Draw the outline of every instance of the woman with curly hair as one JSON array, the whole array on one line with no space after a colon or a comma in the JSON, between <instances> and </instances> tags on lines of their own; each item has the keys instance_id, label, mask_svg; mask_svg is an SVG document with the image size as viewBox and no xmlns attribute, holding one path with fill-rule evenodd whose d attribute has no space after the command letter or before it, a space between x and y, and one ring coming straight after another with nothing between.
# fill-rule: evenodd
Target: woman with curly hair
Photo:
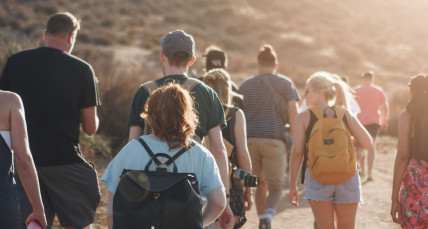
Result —
<instances>
[{"instance_id":1,"label":"woman with curly hair","mask_svg":"<svg viewBox=\"0 0 428 229\"><path fill-rule=\"evenodd\" d=\"M208 202L202 210L203 225L206 226L215 220L222 212L226 204L226 200L225 191L220 177L218 168L212 155L207 149L192 139L196 127L198 123L198 119L194 109L194 103L189 92L177 84L170 83L153 91L146 104L145 111L142 116L149 124L152 128L154 134L139 136L149 147L155 154L160 153L165 153L172 157L184 147L188 150L173 162L177 165L177 173L193 173L196 175L202 196L206 196ZM143 147L136 138L121 149L121 150L109 164L101 180L104 181L109 191L107 205L107 219L108 227L111 228L113 224L113 198L123 170L143 170L151 158ZM155 170L156 165L152 164L149 169L151 171ZM172 166L168 166L168 171L172 171Z\"/></svg>"},{"instance_id":2,"label":"woman with curly hair","mask_svg":"<svg viewBox=\"0 0 428 229\"><path fill-rule=\"evenodd\" d=\"M426 145L428 113L428 76L420 74L411 78L409 83L410 91L410 98L405 110L401 113L398 125L398 142L397 153L394 166L394 171L391 201L391 216L394 222L401 224L401 228L428 228L428 164L428 151Z\"/></svg>"}]
</instances>

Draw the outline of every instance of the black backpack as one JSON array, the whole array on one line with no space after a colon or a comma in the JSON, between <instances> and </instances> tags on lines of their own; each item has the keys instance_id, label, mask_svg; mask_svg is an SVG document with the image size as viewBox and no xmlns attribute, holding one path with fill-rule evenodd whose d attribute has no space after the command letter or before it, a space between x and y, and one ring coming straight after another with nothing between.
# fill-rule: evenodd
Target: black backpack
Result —
<instances>
[{"instance_id":1,"label":"black backpack","mask_svg":"<svg viewBox=\"0 0 428 229\"><path fill-rule=\"evenodd\" d=\"M188 149L183 148L172 157L164 153L160 153L154 154L142 138L137 139L143 146L151 157L144 170L124 170L117 188L113 201L113 228L118 229L122 228L131 229L135 228L142 229L168 229L172 228L181 229L202 229L203 225L202 221L202 201L197 179L194 173L177 173L177 167L174 161L195 144L192 143ZM149 171L149 167L154 161L157 166L156 171ZM169 159L164 163L159 161L158 157L164 157ZM173 163L173 172L167 172L167 167Z\"/></svg>"},{"instance_id":2,"label":"black backpack","mask_svg":"<svg viewBox=\"0 0 428 229\"><path fill-rule=\"evenodd\" d=\"M416 128L416 132L413 138L412 151L412 155L415 159L420 160L424 160L422 161L428 162L428 116L426 116L421 122L420 126Z\"/></svg>"}]
</instances>

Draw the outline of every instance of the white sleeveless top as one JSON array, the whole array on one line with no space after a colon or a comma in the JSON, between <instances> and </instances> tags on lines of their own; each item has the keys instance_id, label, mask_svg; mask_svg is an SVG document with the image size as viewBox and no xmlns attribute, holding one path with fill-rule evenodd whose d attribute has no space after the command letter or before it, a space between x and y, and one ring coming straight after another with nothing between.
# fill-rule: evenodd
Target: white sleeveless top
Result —
<instances>
[{"instance_id":1,"label":"white sleeveless top","mask_svg":"<svg viewBox=\"0 0 428 229\"><path fill-rule=\"evenodd\" d=\"M0 134L3 138L9 147L10 149L11 147L11 140L10 131L0 131Z\"/></svg>"}]
</instances>

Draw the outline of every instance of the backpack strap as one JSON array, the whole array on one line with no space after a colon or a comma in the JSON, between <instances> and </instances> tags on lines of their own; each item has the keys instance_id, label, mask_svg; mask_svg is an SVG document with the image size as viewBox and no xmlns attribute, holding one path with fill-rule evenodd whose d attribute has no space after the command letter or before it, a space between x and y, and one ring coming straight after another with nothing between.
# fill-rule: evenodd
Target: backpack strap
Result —
<instances>
[{"instance_id":1,"label":"backpack strap","mask_svg":"<svg viewBox=\"0 0 428 229\"><path fill-rule=\"evenodd\" d=\"M149 81L141 85L149 94L149 95L155 90L160 87L159 86L155 81Z\"/></svg>"},{"instance_id":2,"label":"backpack strap","mask_svg":"<svg viewBox=\"0 0 428 229\"><path fill-rule=\"evenodd\" d=\"M237 158L236 148L235 144L236 144L234 129L236 120L236 110L237 112L238 108L231 108L227 107L225 111L225 115L227 111L226 120L230 120L230 123L228 123L228 134L230 139L229 139L233 146L231 154L228 159L232 164L237 166L239 169L239 164Z\"/></svg>"},{"instance_id":3,"label":"backpack strap","mask_svg":"<svg viewBox=\"0 0 428 229\"><path fill-rule=\"evenodd\" d=\"M173 170L174 173L177 173L177 167L174 161L183 154L189 149L195 145L194 142L191 142L188 148L183 148L173 156L172 157L167 154L163 153L160 153L154 154L145 141L141 138L137 138L137 139L146 150L148 154L149 154L151 158L147 164L146 165L145 170L148 171L151 164L154 160L155 164L159 167L163 164L167 167L172 164L174 165ZM163 163L156 157L160 156L167 158L168 158L168 162ZM162 168L160 169L165 169L166 172L166 168Z\"/></svg>"},{"instance_id":4,"label":"backpack strap","mask_svg":"<svg viewBox=\"0 0 428 229\"><path fill-rule=\"evenodd\" d=\"M190 92L200 83L201 83L201 81L193 78L188 77L184 82L182 85L182 87Z\"/></svg>"},{"instance_id":5,"label":"backpack strap","mask_svg":"<svg viewBox=\"0 0 428 229\"><path fill-rule=\"evenodd\" d=\"M172 157L172 158L165 163L168 167L171 163L175 163L173 162L188 150L194 146L195 145L194 142L192 142L190 143L188 148L183 148L179 151L173 156Z\"/></svg>"},{"instance_id":6,"label":"backpack strap","mask_svg":"<svg viewBox=\"0 0 428 229\"><path fill-rule=\"evenodd\" d=\"M136 139L140 142L140 143L145 149L150 156L151 158L155 158L152 160L154 160L157 166L159 166L161 163L155 156L154 154L147 144L143 139L139 137L139 138Z\"/></svg>"}]
</instances>

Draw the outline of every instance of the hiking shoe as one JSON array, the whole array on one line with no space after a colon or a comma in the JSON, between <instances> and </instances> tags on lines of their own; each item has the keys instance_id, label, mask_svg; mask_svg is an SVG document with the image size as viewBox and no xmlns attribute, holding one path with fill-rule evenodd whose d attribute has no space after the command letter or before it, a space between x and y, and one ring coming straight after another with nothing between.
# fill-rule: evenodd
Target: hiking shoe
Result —
<instances>
[{"instance_id":1,"label":"hiking shoe","mask_svg":"<svg viewBox=\"0 0 428 229\"><path fill-rule=\"evenodd\" d=\"M271 229L271 224L270 220L266 218L267 219L261 219L259 223L259 229Z\"/></svg>"}]
</instances>

